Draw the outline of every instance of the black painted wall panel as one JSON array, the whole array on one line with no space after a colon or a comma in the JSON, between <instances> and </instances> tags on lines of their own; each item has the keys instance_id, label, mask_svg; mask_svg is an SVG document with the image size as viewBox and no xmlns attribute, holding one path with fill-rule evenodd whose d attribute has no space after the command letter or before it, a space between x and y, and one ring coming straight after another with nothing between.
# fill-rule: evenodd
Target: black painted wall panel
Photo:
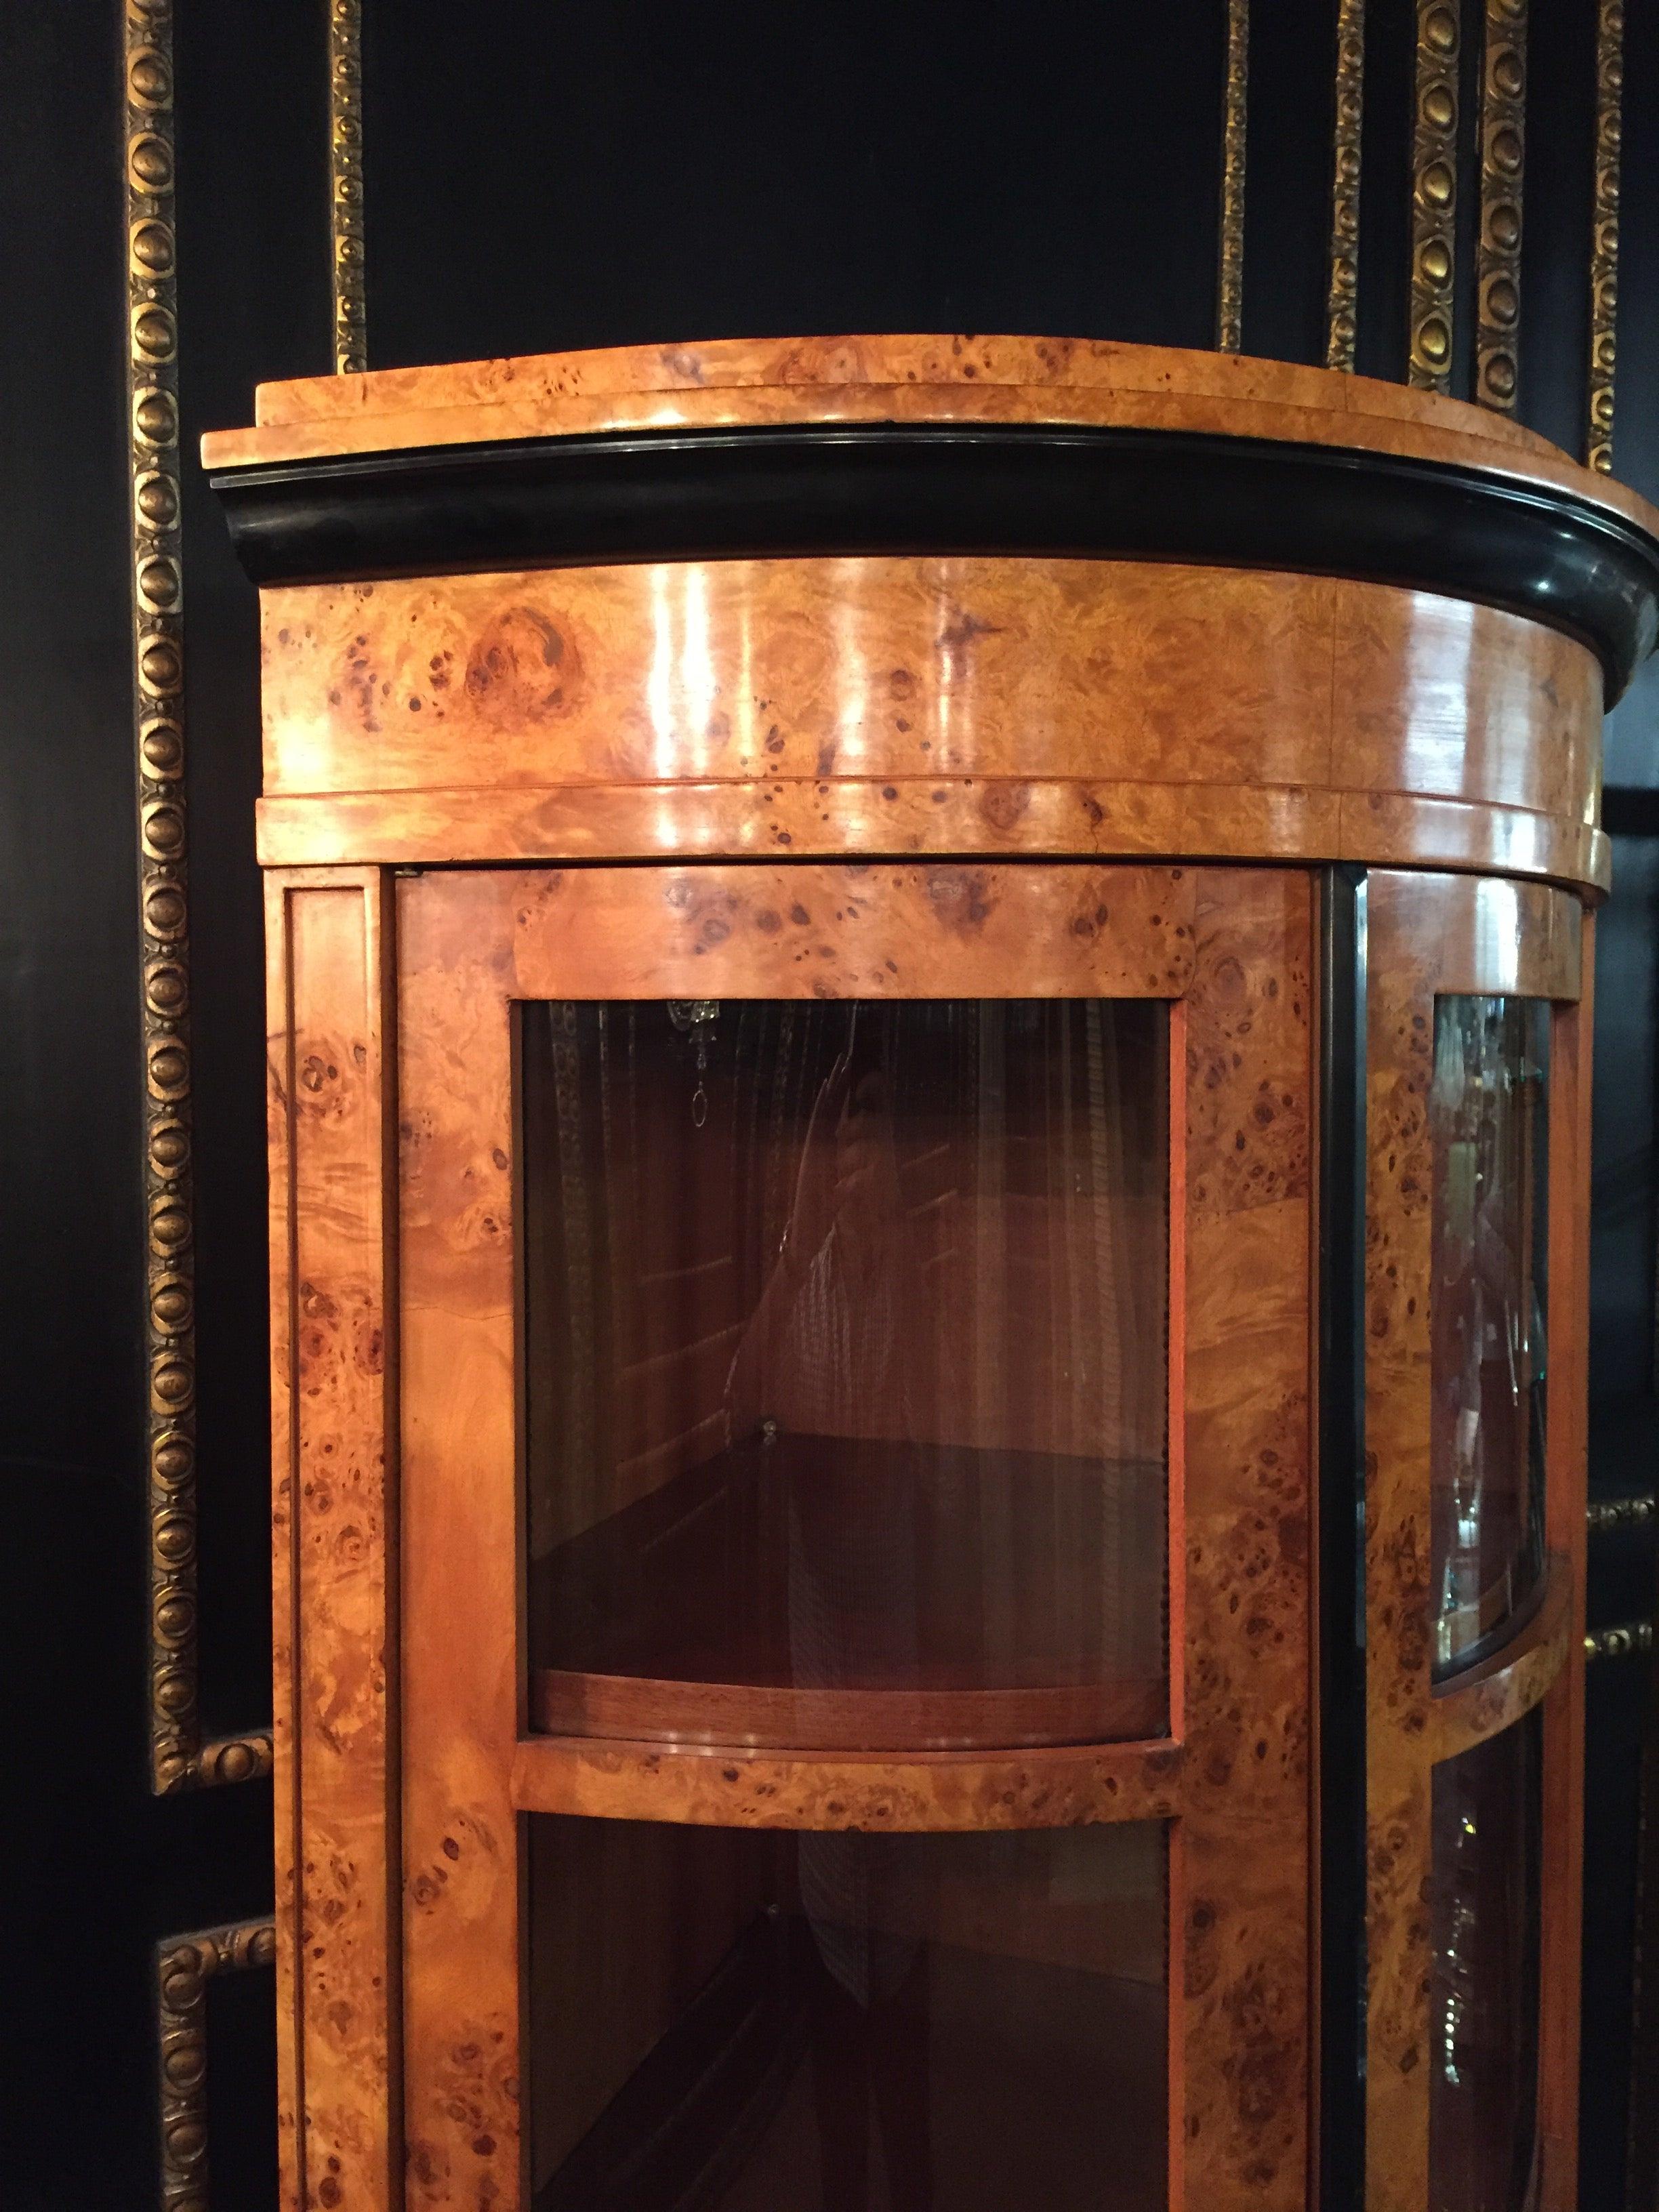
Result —
<instances>
[{"instance_id":1,"label":"black painted wall panel","mask_svg":"<svg viewBox=\"0 0 1659 2212\"><path fill-rule=\"evenodd\" d=\"M1329 259L1336 9L1325 0L1276 0L1254 12L1249 58L1245 219L1243 350L1259 356L1324 365Z\"/></svg>"},{"instance_id":2,"label":"black painted wall panel","mask_svg":"<svg viewBox=\"0 0 1659 2212\"><path fill-rule=\"evenodd\" d=\"M1161 0L1158 8L965 5L848 13L731 4L650 11L603 6L549 11L518 0L482 0L464 10L367 0L365 64L370 346L376 365L707 336L928 329L1079 333L1196 346L1212 343L1225 15L1223 0Z\"/></svg>"},{"instance_id":3,"label":"black painted wall panel","mask_svg":"<svg viewBox=\"0 0 1659 2212\"><path fill-rule=\"evenodd\" d=\"M235 1730L269 1711L269 1479L263 908L252 831L260 770L258 598L233 556L217 502L195 457L203 429L252 419L255 383L331 370L325 16L310 0L179 0L177 31L180 382L187 628L185 716L196 928L191 969L197 1091L205 1103L196 1139L202 1647L205 1719L210 1733Z\"/></svg>"},{"instance_id":4,"label":"black painted wall panel","mask_svg":"<svg viewBox=\"0 0 1659 2212\"><path fill-rule=\"evenodd\" d=\"M9 1054L0 1093L1 1606L16 1674L2 1766L11 1787L4 1956L26 2002L0 2007L0 2197L9 2211L105 2212L154 2197L149 1951L160 1934L267 1909L270 1793L257 1786L156 1804L146 1789L135 922L121 379L123 248L116 92L121 0L0 0L0 81L9 88L12 156L0 177L0 989ZM549 9L536 0L365 0L370 350L375 364L706 335L932 327L1051 331L1204 346L1213 338L1224 1L847 14L739 7ZM212 1729L260 1722L268 1710L261 957L251 813L258 779L254 604L189 453L184 468L198 1163L204 1709ZM181 372L185 431L249 420L252 382L329 366L323 0L178 0ZM1655 1036L1659 978L1659 674L1648 674L1611 723L1608 777L1619 883L1601 920L1595 1210L1593 1482L1607 1492L1651 1486L1659 1447L1652 1370ZM1334 0L1255 0L1244 331L1251 350L1312 362L1322 358ZM1577 447L1583 422L1594 0L1533 0L1522 416ZM1618 2203L1626 2109L1634 1767L1649 1670L1612 1662L1591 1674L1585 2129L1586 2212ZM1621 477L1659 491L1659 1L1631 0L1617 465ZM1405 368L1413 0L1370 0L1358 366L1394 376ZM271 2195L270 1981L254 1977L214 1996L213 2149L221 2212L262 2212ZM1598 1539L1591 1559L1594 1617L1622 1620L1651 1601L1652 1545Z\"/></svg>"}]
</instances>

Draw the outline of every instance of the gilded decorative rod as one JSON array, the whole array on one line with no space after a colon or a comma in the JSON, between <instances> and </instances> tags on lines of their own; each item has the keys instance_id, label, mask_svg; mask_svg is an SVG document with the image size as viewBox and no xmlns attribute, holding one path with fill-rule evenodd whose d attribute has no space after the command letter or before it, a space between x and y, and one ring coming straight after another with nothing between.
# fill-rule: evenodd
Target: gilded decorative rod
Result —
<instances>
[{"instance_id":1,"label":"gilded decorative rod","mask_svg":"<svg viewBox=\"0 0 1659 2212\"><path fill-rule=\"evenodd\" d=\"M1223 352L1238 353L1243 349L1242 319L1249 33L1249 0L1228 0L1226 80L1224 118L1222 194L1218 282L1217 347Z\"/></svg>"},{"instance_id":2,"label":"gilded decorative rod","mask_svg":"<svg viewBox=\"0 0 1659 2212\"><path fill-rule=\"evenodd\" d=\"M270 1966L276 1956L274 1924L266 1917L167 1938L156 1948L156 1988L162 2212L206 2212L209 2201L207 2099L207 1983L216 1976Z\"/></svg>"},{"instance_id":3,"label":"gilded decorative rod","mask_svg":"<svg viewBox=\"0 0 1659 2212\"><path fill-rule=\"evenodd\" d=\"M1475 397L1480 404L1513 415L1518 387L1526 82L1527 0L1486 0L1480 120L1480 221L1477 254L1477 314Z\"/></svg>"},{"instance_id":4,"label":"gilded decorative rod","mask_svg":"<svg viewBox=\"0 0 1659 2212\"><path fill-rule=\"evenodd\" d=\"M1413 229L1408 381L1414 386L1447 392L1452 368L1460 26L1456 0L1418 0L1413 154Z\"/></svg>"},{"instance_id":5,"label":"gilded decorative rod","mask_svg":"<svg viewBox=\"0 0 1659 2212\"><path fill-rule=\"evenodd\" d=\"M1611 472L1613 434L1622 106L1623 0L1600 0L1597 20L1595 177L1591 266L1591 326L1586 459L1590 467L1603 474Z\"/></svg>"},{"instance_id":6,"label":"gilded decorative rod","mask_svg":"<svg viewBox=\"0 0 1659 2212\"><path fill-rule=\"evenodd\" d=\"M1364 27L1364 0L1339 0L1334 90L1331 235L1327 314L1326 366L1352 373L1355 361L1361 179Z\"/></svg>"},{"instance_id":7,"label":"gilded decorative rod","mask_svg":"<svg viewBox=\"0 0 1659 2212\"><path fill-rule=\"evenodd\" d=\"M189 1011L190 957L183 698L185 669L180 527L172 0L125 0L123 64L128 325L126 397L131 599L131 641L137 772L146 1249L147 1435L150 1561L150 1735L152 1787L160 1793L248 1778L270 1768L270 1736L260 1734L203 1745L198 1708L191 1066Z\"/></svg>"},{"instance_id":8,"label":"gilded decorative rod","mask_svg":"<svg viewBox=\"0 0 1659 2212\"><path fill-rule=\"evenodd\" d=\"M329 0L330 57L331 240L333 285L334 367L338 374L359 373L367 369L365 267L364 262L361 46L361 0Z\"/></svg>"}]
</instances>

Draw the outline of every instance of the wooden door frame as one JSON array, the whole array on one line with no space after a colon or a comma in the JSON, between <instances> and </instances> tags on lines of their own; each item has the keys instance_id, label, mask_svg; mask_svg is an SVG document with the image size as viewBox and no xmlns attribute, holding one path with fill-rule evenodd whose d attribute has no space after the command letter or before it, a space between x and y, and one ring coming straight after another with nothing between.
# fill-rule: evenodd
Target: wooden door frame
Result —
<instances>
[{"instance_id":1,"label":"wooden door frame","mask_svg":"<svg viewBox=\"0 0 1659 2212\"><path fill-rule=\"evenodd\" d=\"M404 1636L391 1576L354 1649L328 1650L292 1599L282 1790L294 1847L284 1873L289 1972L303 1950L319 1994L301 2006L284 2085L290 2203L317 2195L338 2151L312 2108L311 2047L340 1982L329 1874L314 1849L329 1813L295 1747L352 1663L366 1665L385 1733L380 1825L356 1872L380 1895L402 1874L403 1927L386 1926L377 1972L362 1977L385 2032L355 2046L349 2087L375 2157L352 2167L365 2205L528 2207L527 2148L520 2124L522 1813L537 1808L726 1824L1045 1826L1120 1817L1170 1820L1170 2203L1291 2209L1309 2201L1310 1910L1313 878L1310 872L1176 866L791 863L436 872L396 881L398 1184L396 1276L380 1224L379 1284L398 1315L398 1443L384 1360L375 1400L384 1464L399 1463L396 1545ZM526 1735L520 1600L512 1006L516 1000L580 997L1156 997L1171 1001L1171 1173L1170 1497L1171 1737L1152 1744L890 1758L684 1751ZM273 1064L286 1072L274 1224L288 1259L282 1311L331 1294L300 1214L337 1210L324 1142L291 1109L313 1031L345 1039L323 1066L372 1095L385 1137L390 1089L345 1016L375 976L377 1037L393 1033L386 927L350 976L317 965L300 914L314 894L352 887L379 917L393 887L381 872L289 871L273 877ZM294 1427L324 1452L357 1382L307 1360L302 1330L276 1354ZM399 2075L408 2117L406 2177L395 2173ZM380 1557L394 1557L391 1508L383 1496ZM399 1731L410 1749L393 1787Z\"/></svg>"},{"instance_id":2,"label":"wooden door frame","mask_svg":"<svg viewBox=\"0 0 1659 2212\"><path fill-rule=\"evenodd\" d=\"M1594 923L1574 895L1544 885L1450 875L1373 870L1367 880L1365 1400L1368 2055L1366 2106L1366 2212L1423 2212L1429 2200L1431 1814L1433 1766L1510 1727L1535 1705L1543 1705L1543 1806L1539 2100L1539 2212L1570 2212L1576 2201L1587 1395L1589 1034ZM1431 1267L1434 1164L1429 1114L1437 997L1462 994L1527 996L1553 1003L1549 1067L1545 1588L1499 1650L1442 1684L1432 1681L1430 1626Z\"/></svg>"}]
</instances>

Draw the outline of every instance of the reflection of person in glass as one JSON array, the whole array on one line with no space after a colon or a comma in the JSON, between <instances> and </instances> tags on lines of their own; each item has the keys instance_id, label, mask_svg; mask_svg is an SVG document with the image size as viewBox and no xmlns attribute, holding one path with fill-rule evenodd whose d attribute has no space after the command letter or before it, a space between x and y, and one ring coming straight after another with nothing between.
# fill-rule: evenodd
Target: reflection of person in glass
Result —
<instances>
[{"instance_id":1,"label":"reflection of person in glass","mask_svg":"<svg viewBox=\"0 0 1659 2212\"><path fill-rule=\"evenodd\" d=\"M781 1253L732 1364L726 1396L732 1438L763 1433L787 1476L787 1613L791 1670L797 1686L824 1688L890 1685L914 1678L917 1662L917 1535L905 1483L882 1480L878 1444L909 1445L935 1436L936 1377L925 1361L905 1355L904 1335L925 1313L927 1290L901 1192L888 1079L878 1065L855 1066L850 1041L814 1105ZM797 1846L800 1906L813 1938L812 2059L825 2212L862 2212L870 2203L869 2148L872 2108L884 2152L889 2203L901 2212L927 2212L933 2202L927 2044L927 1973L921 1897L906 1880L905 1838L807 1832ZM813 1480L838 1441L845 1461L850 1440L861 1481Z\"/></svg>"}]
</instances>

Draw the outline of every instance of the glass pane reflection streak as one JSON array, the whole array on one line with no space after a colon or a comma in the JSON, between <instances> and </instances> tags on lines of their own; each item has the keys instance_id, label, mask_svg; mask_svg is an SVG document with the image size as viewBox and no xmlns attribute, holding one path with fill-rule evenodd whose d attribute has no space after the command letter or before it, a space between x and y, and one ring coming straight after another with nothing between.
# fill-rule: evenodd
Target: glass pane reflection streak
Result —
<instances>
[{"instance_id":1,"label":"glass pane reflection streak","mask_svg":"<svg viewBox=\"0 0 1659 2212\"><path fill-rule=\"evenodd\" d=\"M1168 1721L1164 1649L1169 1012L1154 1001L734 1001L538 1003L523 1010L521 1038L529 1595L533 1721L554 1730L869 1749L1158 1735Z\"/></svg>"}]
</instances>

